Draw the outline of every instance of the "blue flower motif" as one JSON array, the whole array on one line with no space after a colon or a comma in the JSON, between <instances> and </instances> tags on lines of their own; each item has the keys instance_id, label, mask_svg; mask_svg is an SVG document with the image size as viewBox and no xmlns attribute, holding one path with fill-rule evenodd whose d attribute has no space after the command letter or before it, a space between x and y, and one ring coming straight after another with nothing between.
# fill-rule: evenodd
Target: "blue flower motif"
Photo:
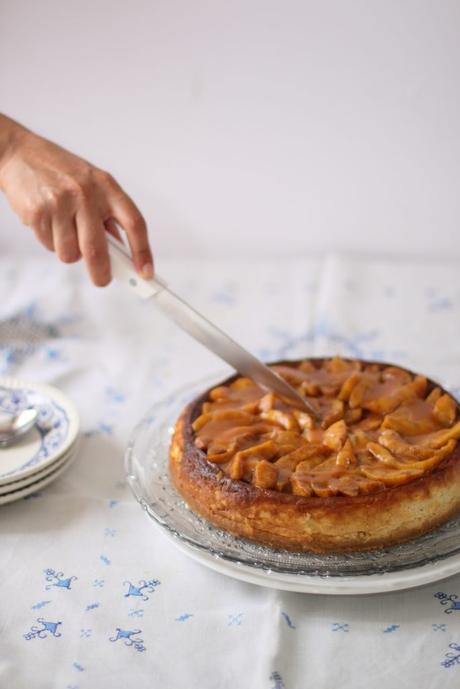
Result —
<instances>
[{"instance_id":1,"label":"blue flower motif","mask_svg":"<svg viewBox=\"0 0 460 689\"><path fill-rule=\"evenodd\" d=\"M444 610L445 614L450 614L455 611L460 611L460 600L458 600L458 596L455 594L451 594L449 595L445 593L441 592L434 593L435 598L439 599L441 605L447 605L451 606Z\"/></svg>"},{"instance_id":2,"label":"blue flower motif","mask_svg":"<svg viewBox=\"0 0 460 689\"><path fill-rule=\"evenodd\" d=\"M109 402L120 404L124 403L126 400L126 396L122 393L115 389L111 387L107 387L105 392Z\"/></svg>"},{"instance_id":3,"label":"blue flower motif","mask_svg":"<svg viewBox=\"0 0 460 689\"><path fill-rule=\"evenodd\" d=\"M456 665L460 665L460 644L454 643L450 643L449 648L453 650L446 653L444 660L440 663L444 668L448 668L452 667Z\"/></svg>"},{"instance_id":4,"label":"blue flower motif","mask_svg":"<svg viewBox=\"0 0 460 689\"><path fill-rule=\"evenodd\" d=\"M233 285L227 285L222 288L212 293L210 297L211 301L226 306L233 307L236 303L236 298Z\"/></svg>"},{"instance_id":5,"label":"blue flower motif","mask_svg":"<svg viewBox=\"0 0 460 689\"><path fill-rule=\"evenodd\" d=\"M47 347L46 350L46 355L49 360L60 360L62 357L60 350L56 348Z\"/></svg>"},{"instance_id":6,"label":"blue flower motif","mask_svg":"<svg viewBox=\"0 0 460 689\"><path fill-rule=\"evenodd\" d=\"M89 604L86 607L86 611L88 611L100 607L100 604L96 602L95 603Z\"/></svg>"},{"instance_id":7,"label":"blue flower motif","mask_svg":"<svg viewBox=\"0 0 460 689\"><path fill-rule=\"evenodd\" d=\"M243 613L239 613L235 615L233 614L229 614L228 617L228 625L226 626L241 626L242 624L243 617Z\"/></svg>"},{"instance_id":8,"label":"blue flower motif","mask_svg":"<svg viewBox=\"0 0 460 689\"><path fill-rule=\"evenodd\" d=\"M40 609L50 603L52 601L46 600L42 600L44 601L40 601L30 607L33 609Z\"/></svg>"},{"instance_id":9,"label":"blue flower motif","mask_svg":"<svg viewBox=\"0 0 460 689\"><path fill-rule=\"evenodd\" d=\"M80 317L78 315L65 313L52 322L47 322L41 317L37 303L32 302L25 308L17 312L7 319L0 322L0 374L20 365L31 356L38 353L42 353L46 356L49 349L57 349L53 342L67 336L67 327L78 321Z\"/></svg>"},{"instance_id":10,"label":"blue flower motif","mask_svg":"<svg viewBox=\"0 0 460 689\"><path fill-rule=\"evenodd\" d=\"M285 686L282 677L279 672L275 671L271 673L270 677L270 681L274 682L270 689L284 689Z\"/></svg>"},{"instance_id":11,"label":"blue flower motif","mask_svg":"<svg viewBox=\"0 0 460 689\"><path fill-rule=\"evenodd\" d=\"M143 652L147 649L144 645L143 639L139 638L135 638L135 635L142 633L141 630L124 630L118 627L116 629L115 636L108 639L112 642L115 642L123 638L125 646L131 646L135 648L138 652Z\"/></svg>"},{"instance_id":12,"label":"blue flower motif","mask_svg":"<svg viewBox=\"0 0 460 689\"><path fill-rule=\"evenodd\" d=\"M70 591L72 581L77 580L78 577L74 576L64 578L63 572L57 572L52 569L45 569L44 572L46 576L46 581L51 582L50 584L46 585L45 589L48 590L53 587L69 589Z\"/></svg>"},{"instance_id":13,"label":"blue flower motif","mask_svg":"<svg viewBox=\"0 0 460 689\"><path fill-rule=\"evenodd\" d=\"M333 623L331 629L334 632L340 631L345 632L349 632L349 624L347 623Z\"/></svg>"},{"instance_id":14,"label":"blue flower motif","mask_svg":"<svg viewBox=\"0 0 460 689\"><path fill-rule=\"evenodd\" d=\"M432 626L433 631L440 631L445 632L446 630L446 624L442 623L443 624L439 624L433 623Z\"/></svg>"},{"instance_id":15,"label":"blue flower motif","mask_svg":"<svg viewBox=\"0 0 460 689\"><path fill-rule=\"evenodd\" d=\"M144 615L144 610L142 609L131 609L128 614L128 616L137 617L143 617Z\"/></svg>"},{"instance_id":16,"label":"blue flower motif","mask_svg":"<svg viewBox=\"0 0 460 689\"><path fill-rule=\"evenodd\" d=\"M392 624L383 630L384 633L391 633L398 630L400 627L400 625L398 624Z\"/></svg>"},{"instance_id":17,"label":"blue flower motif","mask_svg":"<svg viewBox=\"0 0 460 689\"><path fill-rule=\"evenodd\" d=\"M0 373L9 370L15 365L19 365L29 357L42 348L46 348L49 340L58 338L62 335L59 325L43 322L37 316L37 307L35 303L31 303L28 307L0 323Z\"/></svg>"},{"instance_id":18,"label":"blue flower motif","mask_svg":"<svg viewBox=\"0 0 460 689\"><path fill-rule=\"evenodd\" d=\"M160 585L161 581L154 579L149 580L141 580L138 582L138 586L133 585L130 581L125 581L123 585L128 585L128 591L124 595L124 597L141 597L145 601L149 600L149 597L143 592L146 591L150 593L154 592L155 588Z\"/></svg>"},{"instance_id":19,"label":"blue flower motif","mask_svg":"<svg viewBox=\"0 0 460 689\"><path fill-rule=\"evenodd\" d=\"M33 625L28 633L23 635L26 640L30 640L34 638L38 638L42 639L47 637L49 633L51 636L58 637L63 635L57 631L58 626L62 624L60 621L56 622L46 621L42 618L37 618L37 622L42 626L38 627Z\"/></svg>"},{"instance_id":20,"label":"blue flower motif","mask_svg":"<svg viewBox=\"0 0 460 689\"><path fill-rule=\"evenodd\" d=\"M453 303L451 299L447 297L436 297L429 305L429 310L432 312L440 312L450 310L453 308Z\"/></svg>"},{"instance_id":21,"label":"blue flower motif","mask_svg":"<svg viewBox=\"0 0 460 689\"><path fill-rule=\"evenodd\" d=\"M331 324L327 318L320 316L312 328L302 333L295 335L288 331L280 329L278 325L269 326L268 331L270 336L278 340L280 345L271 350L266 350L267 355L264 359L274 358L281 359L287 358L294 352L300 349L305 350L305 345L312 345L319 339L324 339L337 351L359 358L369 358L369 354L372 349L376 349L375 343L380 336L380 331L376 329L357 333L351 335L340 332Z\"/></svg>"}]
</instances>

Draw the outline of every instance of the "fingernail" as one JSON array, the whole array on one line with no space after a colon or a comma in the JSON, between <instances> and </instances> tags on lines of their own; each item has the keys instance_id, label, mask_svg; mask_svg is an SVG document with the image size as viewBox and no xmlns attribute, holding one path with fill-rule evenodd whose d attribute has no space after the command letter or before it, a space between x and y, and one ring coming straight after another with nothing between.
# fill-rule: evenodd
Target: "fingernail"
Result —
<instances>
[{"instance_id":1,"label":"fingernail","mask_svg":"<svg viewBox=\"0 0 460 689\"><path fill-rule=\"evenodd\" d=\"M141 271L142 275L145 279L149 279L153 278L153 267L152 263L145 263Z\"/></svg>"}]
</instances>

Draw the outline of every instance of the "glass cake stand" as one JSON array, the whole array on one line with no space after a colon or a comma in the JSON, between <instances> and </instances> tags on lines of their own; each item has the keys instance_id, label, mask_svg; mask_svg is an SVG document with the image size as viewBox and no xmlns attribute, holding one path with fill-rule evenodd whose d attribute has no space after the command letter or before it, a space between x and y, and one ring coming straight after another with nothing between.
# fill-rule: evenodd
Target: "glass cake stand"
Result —
<instances>
[{"instance_id":1,"label":"glass cake stand","mask_svg":"<svg viewBox=\"0 0 460 689\"><path fill-rule=\"evenodd\" d=\"M133 432L126 451L125 462L127 480L137 500L151 521L187 555L207 566L222 573L247 582L284 590L335 595L378 593L416 587L448 577L460 572L460 518L449 522L438 529L416 540L395 547L362 553L324 555L276 550L236 537L212 525L194 513L175 490L171 482L168 469L168 452L174 425L183 408L190 400L227 376L223 374L206 378L179 389L151 407Z\"/></svg>"}]
</instances>

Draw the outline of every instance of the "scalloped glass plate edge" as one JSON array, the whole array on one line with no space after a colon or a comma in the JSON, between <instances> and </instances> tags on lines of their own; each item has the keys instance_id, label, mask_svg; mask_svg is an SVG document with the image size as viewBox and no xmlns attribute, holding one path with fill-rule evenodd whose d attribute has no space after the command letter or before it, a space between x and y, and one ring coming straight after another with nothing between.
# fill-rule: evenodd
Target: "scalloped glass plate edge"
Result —
<instances>
[{"instance_id":1,"label":"scalloped glass plate edge","mask_svg":"<svg viewBox=\"0 0 460 689\"><path fill-rule=\"evenodd\" d=\"M258 572L241 563L231 562L189 545L164 528L161 533L169 540L185 555L202 565L219 573L244 582L268 588L293 592L320 595L369 595L387 593L421 587L454 576L460 572L460 555L439 562L408 570L369 575L365 577L360 576L340 577L327 577L303 575L285 575L274 572Z\"/></svg>"}]
</instances>

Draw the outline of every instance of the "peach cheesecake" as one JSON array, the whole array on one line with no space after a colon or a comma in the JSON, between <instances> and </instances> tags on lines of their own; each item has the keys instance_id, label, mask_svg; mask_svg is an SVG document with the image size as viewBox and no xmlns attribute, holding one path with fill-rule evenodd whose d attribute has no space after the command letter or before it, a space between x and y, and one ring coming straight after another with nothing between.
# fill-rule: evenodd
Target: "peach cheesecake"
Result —
<instances>
[{"instance_id":1,"label":"peach cheesecake","mask_svg":"<svg viewBox=\"0 0 460 689\"><path fill-rule=\"evenodd\" d=\"M276 363L270 366L314 406L316 417L294 407L286 400L263 389L249 378L234 376L200 395L185 408L177 422L170 449L170 471L174 485L192 509L214 525L237 535L274 548L324 553L366 550L391 546L425 534L460 512L460 424L458 403L435 382L397 366L336 357Z\"/></svg>"}]
</instances>

